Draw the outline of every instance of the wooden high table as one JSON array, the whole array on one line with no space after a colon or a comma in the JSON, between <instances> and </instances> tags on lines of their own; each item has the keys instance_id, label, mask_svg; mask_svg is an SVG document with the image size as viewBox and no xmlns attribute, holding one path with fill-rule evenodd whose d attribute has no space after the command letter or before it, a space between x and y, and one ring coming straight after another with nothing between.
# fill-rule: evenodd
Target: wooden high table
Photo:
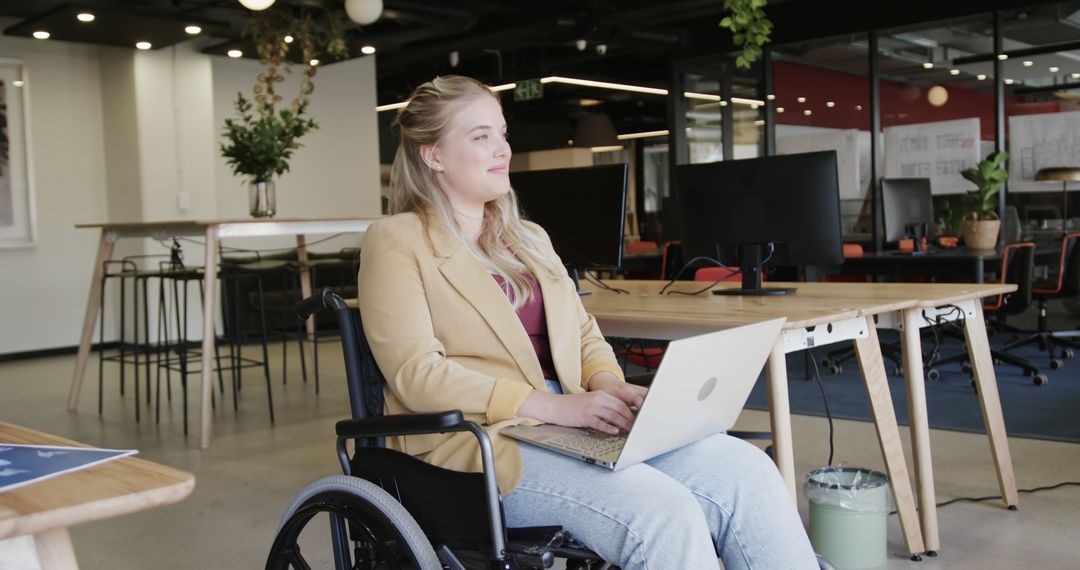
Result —
<instances>
[{"instance_id":1,"label":"wooden high table","mask_svg":"<svg viewBox=\"0 0 1080 570\"><path fill-rule=\"evenodd\" d=\"M913 555L924 550L934 554L940 547L937 521L919 330L932 322L957 320L962 314L981 405L1004 502L1012 508L1019 502L982 312L981 298L1015 291L1015 285L823 283L770 283L766 285L798 287L797 293L785 297L657 296L663 281L618 281L613 284L631 291L631 295L616 295L602 290L583 298L586 308L597 318L606 334L669 340L780 316L788 316L788 323L767 365L774 446L778 466L793 495L795 482L784 355L789 352L845 340L854 340L887 469L889 473L905 538ZM901 328L913 450L921 522L914 520L910 488L875 327ZM686 282L673 286L679 291L696 291L702 284Z\"/></svg>"},{"instance_id":2,"label":"wooden high table","mask_svg":"<svg viewBox=\"0 0 1080 570\"><path fill-rule=\"evenodd\" d=\"M94 325L100 311L100 297L104 262L110 259L116 241L121 238L162 238L202 236L205 240L203 319L200 448L210 447L212 432L211 391L211 359L204 356L212 354L215 338L218 250L219 240L223 238L279 236L295 236L301 271L301 288L304 299L312 293L307 263L306 234L361 233L375 220L371 218L349 217L328 217L324 218L272 218L218 219L120 223L78 224L76 228L91 228L100 230L99 246L97 251L77 357L68 399L68 411L75 411L90 351ZM307 325L310 339L314 324L309 318Z\"/></svg>"},{"instance_id":3,"label":"wooden high table","mask_svg":"<svg viewBox=\"0 0 1080 570\"><path fill-rule=\"evenodd\" d=\"M194 490L194 478L192 474L133 457L126 457L0 493L0 540L29 535L34 537L38 557L43 569L77 569L68 528L77 524L104 519L179 502ZM0 443L82 447L79 443L0 421Z\"/></svg>"}]
</instances>

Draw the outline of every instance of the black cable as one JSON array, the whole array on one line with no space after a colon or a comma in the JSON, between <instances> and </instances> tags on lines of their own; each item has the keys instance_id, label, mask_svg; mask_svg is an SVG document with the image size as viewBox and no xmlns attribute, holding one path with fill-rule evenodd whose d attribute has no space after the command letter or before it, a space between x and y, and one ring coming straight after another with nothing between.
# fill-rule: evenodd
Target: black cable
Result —
<instances>
[{"instance_id":1,"label":"black cable","mask_svg":"<svg viewBox=\"0 0 1080 570\"><path fill-rule=\"evenodd\" d=\"M585 269L583 273L587 281L596 285L606 290L611 291L617 294L629 294L629 291L619 288L610 286L603 282L597 277L591 276L589 270Z\"/></svg>"},{"instance_id":2,"label":"black cable","mask_svg":"<svg viewBox=\"0 0 1080 570\"><path fill-rule=\"evenodd\" d=\"M666 294L677 294L691 296L698 295L710 290L721 282L726 281L732 277L741 273L739 272L733 272L720 279L713 282L709 285L699 290L691 292L677 291L676 290L670 291Z\"/></svg>"},{"instance_id":3,"label":"black cable","mask_svg":"<svg viewBox=\"0 0 1080 570\"><path fill-rule=\"evenodd\" d=\"M958 497L935 504L937 508L948 506L960 502L980 502L1003 499L1001 495L993 495L995 496L972 497ZM1055 489L1067 486L1080 486L1080 481L1065 481L1054 484L1026 489L1019 489L1017 493L1032 493ZM894 510L889 513L890 516L898 513Z\"/></svg>"},{"instance_id":4,"label":"black cable","mask_svg":"<svg viewBox=\"0 0 1080 570\"><path fill-rule=\"evenodd\" d=\"M702 261L706 261L729 270L736 274L740 273L740 271L729 267L720 261L716 259L704 256L698 256L685 263L671 280L666 283L659 292L660 295L666 294L667 289L671 287L683 274L697 262Z\"/></svg>"},{"instance_id":5,"label":"black cable","mask_svg":"<svg viewBox=\"0 0 1080 570\"><path fill-rule=\"evenodd\" d=\"M834 426L830 408L827 399L820 376L820 372L816 358L811 349L807 348L807 352L813 365L814 371L814 377L821 393L829 428L829 455L826 465L832 465L834 456Z\"/></svg>"}]
</instances>

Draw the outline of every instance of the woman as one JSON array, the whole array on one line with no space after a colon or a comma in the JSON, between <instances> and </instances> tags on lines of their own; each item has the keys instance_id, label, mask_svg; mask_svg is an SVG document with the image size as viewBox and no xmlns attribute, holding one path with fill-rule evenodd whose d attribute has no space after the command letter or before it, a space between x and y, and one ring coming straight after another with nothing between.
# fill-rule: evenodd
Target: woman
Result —
<instances>
[{"instance_id":1,"label":"woman","mask_svg":"<svg viewBox=\"0 0 1080 570\"><path fill-rule=\"evenodd\" d=\"M387 379L387 413L429 412L456 409L488 429L494 444L497 474L508 526L562 525L601 556L623 568L695 569L718 568L718 553L727 568L818 568L793 504L773 464L756 447L720 434L621 471L611 472L498 435L499 428L529 420L617 432L633 425L631 407L640 405L646 390L625 382L612 350L585 309L542 228L521 219L508 176L510 153L500 102L485 86L467 77L445 76L419 86L397 116L401 139L391 171L391 209L396 215L371 225L362 244L359 303L370 348ZM471 433L398 437L391 445L433 464L456 470L481 471L479 449Z\"/></svg>"}]
</instances>

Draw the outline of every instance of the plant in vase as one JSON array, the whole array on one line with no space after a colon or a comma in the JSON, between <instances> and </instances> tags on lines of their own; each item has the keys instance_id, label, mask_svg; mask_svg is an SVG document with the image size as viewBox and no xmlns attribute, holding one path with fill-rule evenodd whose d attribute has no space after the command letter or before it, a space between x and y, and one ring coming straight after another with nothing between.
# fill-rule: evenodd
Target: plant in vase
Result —
<instances>
[{"instance_id":1,"label":"plant in vase","mask_svg":"<svg viewBox=\"0 0 1080 570\"><path fill-rule=\"evenodd\" d=\"M251 215L258 217L271 217L276 213L275 178L288 171L292 153L301 147L299 139L319 126L308 114L309 98L314 89L313 79L316 72L317 58L323 52L337 60L348 55L340 16L335 13L313 14L305 9L296 17L286 5L258 14L248 31L254 42L265 69L257 78L253 100L249 100L241 93L236 94L235 109L240 117L225 119L222 135L221 152L236 175L249 179L249 202ZM275 90L275 85L285 80L285 74L291 74L290 51L294 43L304 66L298 93L287 107L277 108L283 99Z\"/></svg>"},{"instance_id":2,"label":"plant in vase","mask_svg":"<svg viewBox=\"0 0 1080 570\"><path fill-rule=\"evenodd\" d=\"M966 201L963 217L963 234L967 247L973 249L992 249L996 245L1001 225L1001 220L997 213L998 195L1008 175L1003 163L1009 158L1007 152L1001 151L989 155L975 166L961 171L962 176L976 185L976 189L965 194Z\"/></svg>"}]
</instances>

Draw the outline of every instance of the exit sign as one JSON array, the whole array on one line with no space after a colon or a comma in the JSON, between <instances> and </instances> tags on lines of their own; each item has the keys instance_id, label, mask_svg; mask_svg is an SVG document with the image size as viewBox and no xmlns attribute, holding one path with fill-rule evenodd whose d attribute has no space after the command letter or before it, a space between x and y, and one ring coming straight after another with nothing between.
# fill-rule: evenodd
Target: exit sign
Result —
<instances>
[{"instance_id":1,"label":"exit sign","mask_svg":"<svg viewBox=\"0 0 1080 570\"><path fill-rule=\"evenodd\" d=\"M539 99L543 97L543 85L539 79L532 79L528 80L517 81L514 93L514 101L525 101Z\"/></svg>"}]
</instances>

